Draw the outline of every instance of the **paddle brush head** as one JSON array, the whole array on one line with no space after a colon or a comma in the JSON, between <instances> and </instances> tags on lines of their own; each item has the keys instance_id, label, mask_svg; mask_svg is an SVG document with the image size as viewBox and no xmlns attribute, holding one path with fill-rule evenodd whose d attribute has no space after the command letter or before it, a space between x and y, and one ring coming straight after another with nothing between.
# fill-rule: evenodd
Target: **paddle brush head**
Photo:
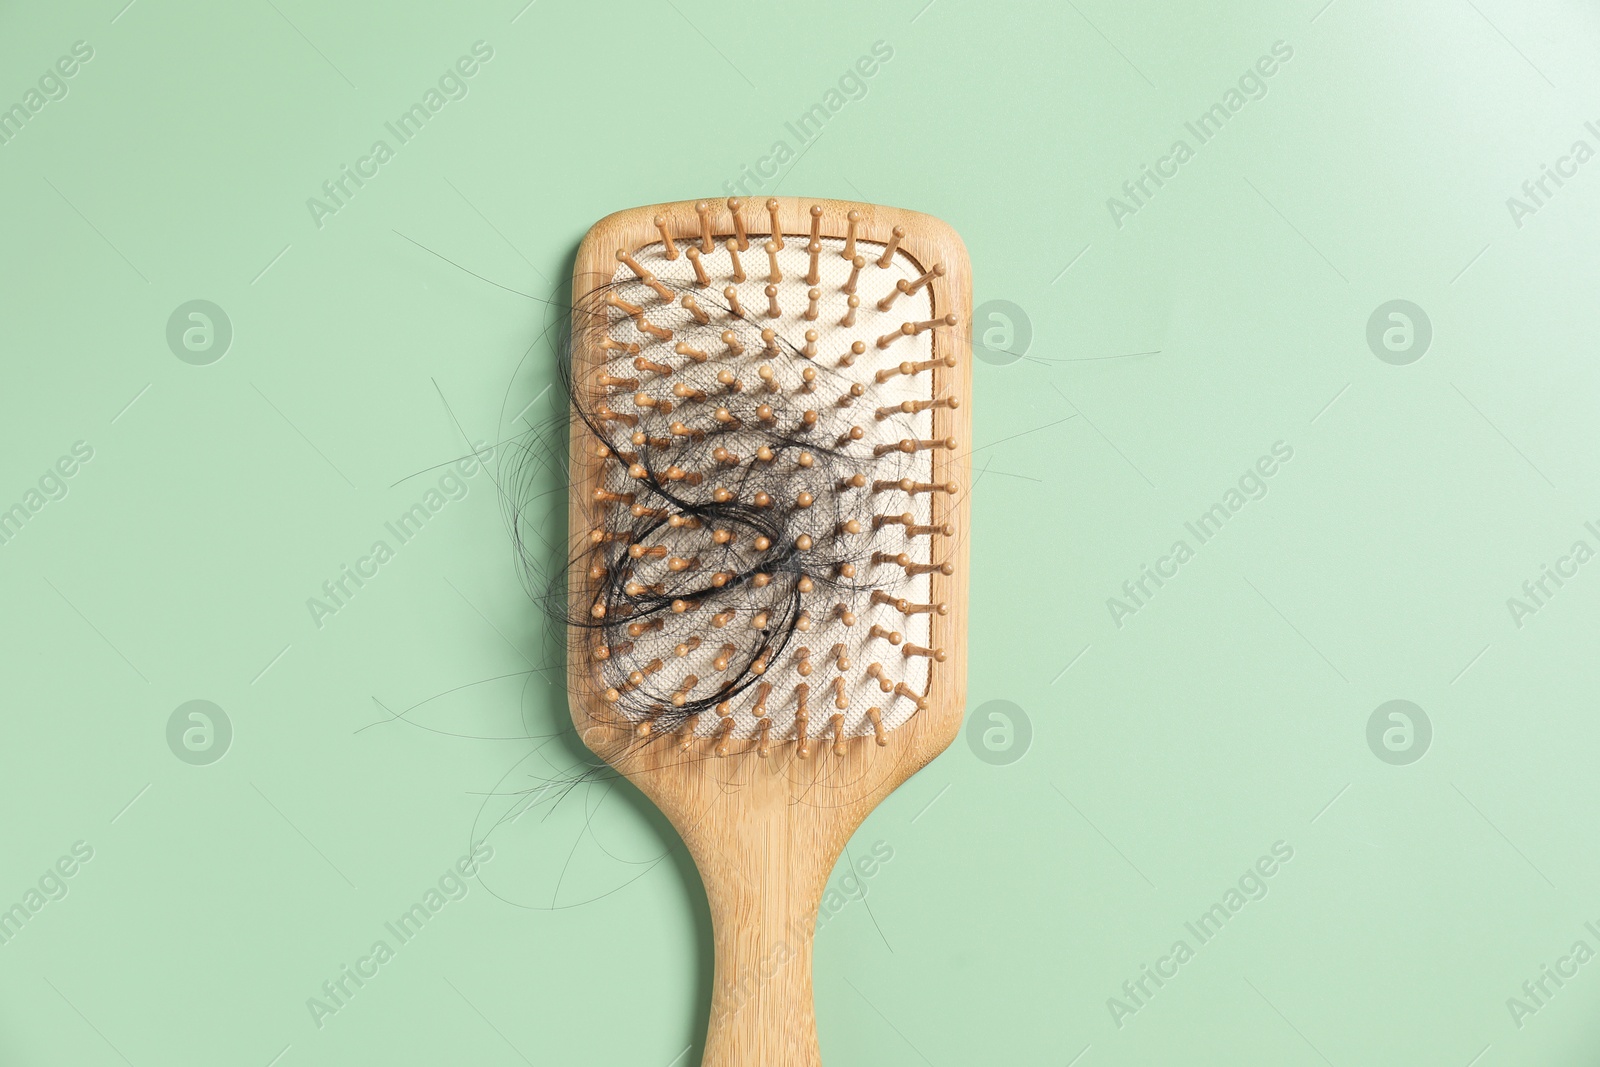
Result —
<instances>
[{"instance_id":1,"label":"paddle brush head","mask_svg":"<svg viewBox=\"0 0 1600 1067\"><path fill-rule=\"evenodd\" d=\"M855 746L885 746L914 723L931 759L958 729L964 688L966 507L970 363L964 338L970 303L965 252L952 230L927 216L858 204L773 198L764 202L688 202L620 213L597 225L582 245L575 282L570 390L573 401L569 674L575 724L602 756L651 751L651 761L783 756L801 760L842 758Z\"/></svg>"}]
</instances>

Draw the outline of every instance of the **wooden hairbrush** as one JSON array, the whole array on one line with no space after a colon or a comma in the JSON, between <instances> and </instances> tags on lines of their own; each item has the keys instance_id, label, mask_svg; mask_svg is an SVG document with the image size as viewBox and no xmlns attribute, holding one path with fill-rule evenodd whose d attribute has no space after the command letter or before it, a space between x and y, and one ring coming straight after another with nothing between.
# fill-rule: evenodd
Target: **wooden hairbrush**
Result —
<instances>
[{"instance_id":1,"label":"wooden hairbrush","mask_svg":"<svg viewBox=\"0 0 1600 1067\"><path fill-rule=\"evenodd\" d=\"M703 1064L724 1067L819 1064L811 980L812 938L825 881L849 838L875 805L957 736L964 704L971 366L964 335L971 311L970 267L960 238L943 222L914 212L835 200L733 200L664 203L610 215L591 228L577 254L573 292L568 681L574 725L585 744L649 796L679 832L703 877L714 929L715 977Z\"/></svg>"}]
</instances>

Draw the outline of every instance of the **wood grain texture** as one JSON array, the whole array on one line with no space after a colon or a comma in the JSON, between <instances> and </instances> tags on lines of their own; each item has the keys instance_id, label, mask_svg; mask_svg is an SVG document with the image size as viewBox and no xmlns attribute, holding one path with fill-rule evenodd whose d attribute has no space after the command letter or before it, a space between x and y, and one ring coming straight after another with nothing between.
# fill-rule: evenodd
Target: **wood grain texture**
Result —
<instances>
[{"instance_id":1,"label":"wood grain texture","mask_svg":"<svg viewBox=\"0 0 1600 1067\"><path fill-rule=\"evenodd\" d=\"M961 396L960 408L934 410L934 437L956 437L959 447L934 458L935 481L956 481L959 491L935 499L935 522L952 522L957 534L943 540L942 558L954 564L953 575L933 574L933 600L950 604L948 615L933 617L933 645L947 649L948 659L931 673L926 705L878 746L870 735L847 739L842 756L819 743L810 759L798 760L794 744L776 746L768 759L757 758L749 741L739 741L727 758L715 758L704 740L683 753L670 737L637 738L630 724L601 699L598 669L588 652L592 632L575 627L569 635L568 678L573 723L584 742L653 800L682 837L705 883L714 929L714 987L703 1062L706 1067L807 1067L821 1063L813 1011L811 956L816 917L825 882L847 840L883 798L947 747L959 732L965 699L971 367L968 338L971 313L970 265L962 241L947 224L920 213L862 203L778 197L785 237L810 235L812 205L822 205L821 235L844 237L849 210L861 212L857 240L885 243L896 225L906 230L899 248L922 269L942 262L946 274L932 283L934 315L957 314L960 326L934 333L934 357L956 356L956 367L934 369L934 392ZM674 239L693 240L700 231L693 200L620 211L596 223L581 244L574 272L573 388L580 390L606 360L582 340L595 336L589 295L612 280L618 248L631 253L660 240L652 218L665 214ZM601 508L580 487L594 485L601 460L594 454L595 437L575 418L570 441L570 559L584 558L584 533L602 523ZM754 252L771 229L764 200L750 199L742 211ZM580 613L594 598L584 567L571 567L569 601ZM718 238L735 232L725 201L715 200L711 217Z\"/></svg>"}]
</instances>

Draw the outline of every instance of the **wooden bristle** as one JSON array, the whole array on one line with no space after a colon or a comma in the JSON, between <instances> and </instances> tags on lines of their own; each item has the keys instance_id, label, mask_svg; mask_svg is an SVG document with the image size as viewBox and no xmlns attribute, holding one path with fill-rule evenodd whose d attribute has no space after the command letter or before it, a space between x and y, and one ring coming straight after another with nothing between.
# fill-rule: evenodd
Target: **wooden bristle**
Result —
<instances>
[{"instance_id":1,"label":"wooden bristle","mask_svg":"<svg viewBox=\"0 0 1600 1067\"><path fill-rule=\"evenodd\" d=\"M709 286L710 278L701 262L701 249L691 245L686 249L686 253L692 265L695 276L695 285L699 287Z\"/></svg>"},{"instance_id":2,"label":"wooden bristle","mask_svg":"<svg viewBox=\"0 0 1600 1067\"><path fill-rule=\"evenodd\" d=\"M865 259L859 255L852 258L852 269L848 279L841 288L845 294L855 294L860 273L865 265Z\"/></svg>"},{"instance_id":3,"label":"wooden bristle","mask_svg":"<svg viewBox=\"0 0 1600 1067\"><path fill-rule=\"evenodd\" d=\"M673 291L661 283L654 274L647 273L640 278L646 285L653 289L661 301L670 303L673 298Z\"/></svg>"},{"instance_id":4,"label":"wooden bristle","mask_svg":"<svg viewBox=\"0 0 1600 1067\"><path fill-rule=\"evenodd\" d=\"M694 207L698 217L702 241L700 251L709 255L715 248L712 232L710 218L711 204L706 201L697 201Z\"/></svg>"},{"instance_id":5,"label":"wooden bristle","mask_svg":"<svg viewBox=\"0 0 1600 1067\"><path fill-rule=\"evenodd\" d=\"M727 200L727 206L733 221L738 250L743 251L748 249L749 244L742 214L743 202L741 198L734 197Z\"/></svg>"},{"instance_id":6,"label":"wooden bristle","mask_svg":"<svg viewBox=\"0 0 1600 1067\"><path fill-rule=\"evenodd\" d=\"M911 290L907 281L903 279L896 282L884 297L878 301L876 305L879 311L888 311L894 303L897 297L903 294L909 294Z\"/></svg>"},{"instance_id":7,"label":"wooden bristle","mask_svg":"<svg viewBox=\"0 0 1600 1067\"><path fill-rule=\"evenodd\" d=\"M776 248L781 251L785 246L780 220L779 201L775 198L768 198L766 205L770 218L770 227L771 243L775 244Z\"/></svg>"},{"instance_id":8,"label":"wooden bristle","mask_svg":"<svg viewBox=\"0 0 1600 1067\"><path fill-rule=\"evenodd\" d=\"M641 279L645 277L648 273L634 258L624 250L618 249L615 254L618 260L628 266L635 276Z\"/></svg>"},{"instance_id":9,"label":"wooden bristle","mask_svg":"<svg viewBox=\"0 0 1600 1067\"><path fill-rule=\"evenodd\" d=\"M883 723L880 709L876 707L869 707L866 712L872 725L876 744L881 747L887 745L887 733Z\"/></svg>"},{"instance_id":10,"label":"wooden bristle","mask_svg":"<svg viewBox=\"0 0 1600 1067\"><path fill-rule=\"evenodd\" d=\"M881 268L887 268L893 261L895 254L900 242L905 236L905 229L896 225L892 230L890 239L887 243L884 252L876 264Z\"/></svg>"},{"instance_id":11,"label":"wooden bristle","mask_svg":"<svg viewBox=\"0 0 1600 1067\"><path fill-rule=\"evenodd\" d=\"M710 316L700 308L691 294L685 294L681 300L682 306L691 313L696 321L703 325L710 322Z\"/></svg>"},{"instance_id":12,"label":"wooden bristle","mask_svg":"<svg viewBox=\"0 0 1600 1067\"><path fill-rule=\"evenodd\" d=\"M930 270L911 282L908 288L908 292L915 293L936 278L944 276L945 270L942 264L935 264Z\"/></svg>"},{"instance_id":13,"label":"wooden bristle","mask_svg":"<svg viewBox=\"0 0 1600 1067\"><path fill-rule=\"evenodd\" d=\"M839 325L846 328L855 326L857 311L860 305L860 298L856 295L850 295L847 301L847 310L845 314L839 321Z\"/></svg>"},{"instance_id":14,"label":"wooden bristle","mask_svg":"<svg viewBox=\"0 0 1600 1067\"><path fill-rule=\"evenodd\" d=\"M653 221L661 236L664 249L665 259L674 261L678 256L677 250L667 226L667 218L663 215L656 215Z\"/></svg>"},{"instance_id":15,"label":"wooden bristle","mask_svg":"<svg viewBox=\"0 0 1600 1067\"><path fill-rule=\"evenodd\" d=\"M879 337L876 343L876 347L881 350L887 348L895 341L903 337L913 336L916 332L914 324L908 322L904 324L897 330ZM882 377L877 378L880 384L892 376L892 372L879 372Z\"/></svg>"},{"instance_id":16,"label":"wooden bristle","mask_svg":"<svg viewBox=\"0 0 1600 1067\"><path fill-rule=\"evenodd\" d=\"M680 751L687 752L692 746L695 736L695 731L700 717L698 713L694 713L687 716L680 727L677 737Z\"/></svg>"}]
</instances>

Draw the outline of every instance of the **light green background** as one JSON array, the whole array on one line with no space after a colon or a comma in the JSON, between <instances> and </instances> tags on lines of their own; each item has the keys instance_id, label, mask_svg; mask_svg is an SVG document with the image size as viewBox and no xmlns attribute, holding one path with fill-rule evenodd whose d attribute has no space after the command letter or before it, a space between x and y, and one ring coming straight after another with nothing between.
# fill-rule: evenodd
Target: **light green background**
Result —
<instances>
[{"instance_id":1,"label":"light green background","mask_svg":"<svg viewBox=\"0 0 1600 1067\"><path fill-rule=\"evenodd\" d=\"M0 553L1 907L16 901L78 840L95 855L0 953L0 1064L682 1064L696 1062L710 979L704 894L662 821L625 792L588 785L495 829L484 874L319 1030L305 1000L368 947L515 798L576 761L560 687L545 684L545 625L517 581L493 485L483 474L320 630L305 603L422 494L469 438L493 441L554 379L545 308L445 263L540 298L559 291L581 233L613 209L709 194L758 158L878 40L894 54L791 167L751 192L854 198L920 209L952 222L970 248L978 301L1011 300L1032 323L1026 358L975 367L970 702L1014 701L1032 724L1020 761L984 763L965 737L880 807L851 845L894 855L817 937L817 1011L826 1061L842 1064L1582 1064L1600 1051L1600 963L1589 963L1518 1028L1505 1002L1599 923L1594 642L1600 565L1590 564L1518 628L1505 602L1600 518L1595 424L1596 161L1517 227L1505 202L1600 118L1597 16L1581 5L1480 0L1182 3L577 4L554 0L406 6L105 0L0 11L0 104L9 105L79 39L95 56L0 152L0 508L18 501L80 439L95 455ZM305 202L480 39L495 50L468 87L319 230ZM1280 440L1294 459L1121 628L1105 603ZM1278 840L1294 859L1120 1029L1106 1004ZM1120 229L1105 203L1280 40L1293 58ZM167 748L167 717L192 698L220 704L235 730L224 759L192 767ZM168 350L166 319L193 298L221 305L235 334L220 362L193 367ZM1434 728L1423 759L1391 766L1367 747L1367 718L1388 699L1416 701ZM1368 316L1394 298L1422 306L1434 337L1421 361L1391 366L1367 347Z\"/></svg>"}]
</instances>

